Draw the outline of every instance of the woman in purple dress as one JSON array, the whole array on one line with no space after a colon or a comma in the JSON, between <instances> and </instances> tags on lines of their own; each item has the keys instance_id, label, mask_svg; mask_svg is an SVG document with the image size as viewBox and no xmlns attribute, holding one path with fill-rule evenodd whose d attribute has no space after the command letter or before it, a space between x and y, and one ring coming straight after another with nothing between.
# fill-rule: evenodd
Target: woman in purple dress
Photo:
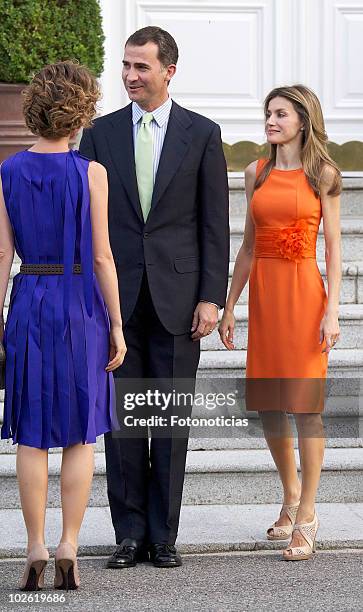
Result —
<instances>
[{"instance_id":1,"label":"woman in purple dress","mask_svg":"<svg viewBox=\"0 0 363 612\"><path fill-rule=\"evenodd\" d=\"M121 319L117 277L109 241L107 211L107 175L104 167L69 149L69 143L81 128L90 125L100 93L96 80L86 67L67 61L47 66L35 75L24 96L24 113L27 126L39 138L31 149L17 153L2 163L0 190L0 312L1 318L15 248L22 262L20 273L14 277L6 326L0 320L0 336L6 352L5 393L4 416L1 437L17 443L17 472L22 509L28 535L28 558L20 587L25 590L39 589L44 583L44 569L49 556L45 546L44 531L48 478L48 448L63 447L61 474L61 497L63 520L62 536L55 555L56 569L54 584L55 588L78 588L79 578L76 557L79 531L87 504L93 475L93 444L98 436L112 430L117 424L115 413L115 391L112 371L122 364L126 351Z\"/></svg>"}]
</instances>

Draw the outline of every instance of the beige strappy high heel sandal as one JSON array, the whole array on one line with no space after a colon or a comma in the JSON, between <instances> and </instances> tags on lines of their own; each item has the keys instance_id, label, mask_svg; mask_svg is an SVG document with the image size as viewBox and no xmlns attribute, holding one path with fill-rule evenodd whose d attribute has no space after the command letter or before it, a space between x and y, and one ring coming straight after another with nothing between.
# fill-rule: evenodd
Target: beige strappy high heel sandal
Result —
<instances>
[{"instance_id":1,"label":"beige strappy high heel sandal","mask_svg":"<svg viewBox=\"0 0 363 612\"><path fill-rule=\"evenodd\" d=\"M280 514L284 511L287 515L290 521L291 521L290 525L286 525L277 526L275 522L267 531L267 540L286 540L291 536L295 522L297 513L299 507L299 503L295 504L283 504Z\"/></svg>"},{"instance_id":2,"label":"beige strappy high heel sandal","mask_svg":"<svg viewBox=\"0 0 363 612\"><path fill-rule=\"evenodd\" d=\"M318 530L319 524L318 518L316 513L316 511L312 522L301 524L295 524L293 531L298 531L306 541L306 545L294 547L289 546L283 553L283 556L286 561L290 561L306 560L311 558L316 549L316 535ZM292 554L288 554L290 550Z\"/></svg>"}]
</instances>

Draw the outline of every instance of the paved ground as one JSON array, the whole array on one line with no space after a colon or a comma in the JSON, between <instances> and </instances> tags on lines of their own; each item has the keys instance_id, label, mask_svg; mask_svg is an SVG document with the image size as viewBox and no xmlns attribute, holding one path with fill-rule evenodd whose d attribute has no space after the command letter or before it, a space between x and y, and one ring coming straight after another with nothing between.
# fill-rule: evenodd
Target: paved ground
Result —
<instances>
[{"instance_id":1,"label":"paved ground","mask_svg":"<svg viewBox=\"0 0 363 612\"><path fill-rule=\"evenodd\" d=\"M330 610L336 612L349 611L361 608L362 551L318 551L311 561L292 563L283 561L279 552L233 553L222 555L185 555L183 568L168 570L158 570L150 564L143 564L128 570L104 570L104 558L84 558L79 562L82 582L80 590L65 595L66 602L59 604L31 604L9 603L12 595L21 593L13 588L22 572L23 560L0 560L1 585L0 590L0 609L4 612L16 610L41 611L55 610L91 612L101 610L129 612L146 612L150 610L161 612L224 612L297 611L302 609L315 612ZM47 567L46 588L41 594L50 595L56 593L51 587L54 567Z\"/></svg>"}]
</instances>

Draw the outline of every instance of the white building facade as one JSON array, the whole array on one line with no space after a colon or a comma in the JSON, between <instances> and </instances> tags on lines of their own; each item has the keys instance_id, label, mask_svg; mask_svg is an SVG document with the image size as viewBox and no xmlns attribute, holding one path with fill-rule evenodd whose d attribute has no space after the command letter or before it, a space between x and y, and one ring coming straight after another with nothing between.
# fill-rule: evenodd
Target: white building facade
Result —
<instances>
[{"instance_id":1,"label":"white building facade","mask_svg":"<svg viewBox=\"0 0 363 612\"><path fill-rule=\"evenodd\" d=\"M361 67L363 55L363 0L101 0L105 38L105 64L102 79L103 94L102 113L108 113L128 103L121 80L122 56L125 41L132 32L147 25L158 25L168 30L176 39L180 53L177 73L171 85L171 95L181 105L212 118L221 126L223 141L229 144L246 141L262 144L264 140L262 106L265 95L275 86L302 83L314 89L322 103L329 140L338 144L363 140L363 71Z\"/></svg>"}]
</instances>

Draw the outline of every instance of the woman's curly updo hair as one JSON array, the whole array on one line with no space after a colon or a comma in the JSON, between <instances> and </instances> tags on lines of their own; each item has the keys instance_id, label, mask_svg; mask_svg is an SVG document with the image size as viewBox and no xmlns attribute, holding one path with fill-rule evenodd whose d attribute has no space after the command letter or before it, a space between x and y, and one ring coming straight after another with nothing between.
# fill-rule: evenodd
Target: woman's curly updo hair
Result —
<instances>
[{"instance_id":1,"label":"woman's curly updo hair","mask_svg":"<svg viewBox=\"0 0 363 612\"><path fill-rule=\"evenodd\" d=\"M47 66L34 75L29 85L23 92L23 109L26 125L33 134L47 138L60 138L69 135L82 127L91 127L92 119L96 113L96 105L101 95L99 86L95 77L87 67L74 61L61 61Z\"/></svg>"}]
</instances>

